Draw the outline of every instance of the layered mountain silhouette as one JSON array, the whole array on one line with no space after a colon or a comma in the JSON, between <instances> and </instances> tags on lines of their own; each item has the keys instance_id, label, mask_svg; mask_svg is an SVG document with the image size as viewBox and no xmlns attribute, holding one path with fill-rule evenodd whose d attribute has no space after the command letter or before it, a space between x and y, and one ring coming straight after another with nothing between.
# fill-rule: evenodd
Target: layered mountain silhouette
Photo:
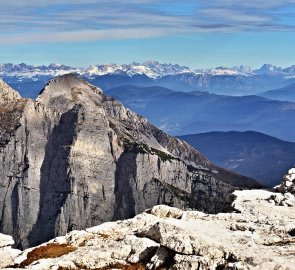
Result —
<instances>
[{"instance_id":1,"label":"layered mountain silhouette","mask_svg":"<svg viewBox=\"0 0 295 270\"><path fill-rule=\"evenodd\" d=\"M259 95L267 98L276 100L285 101L290 101L295 102L295 83L291 84L282 88L268 91L264 92L260 94Z\"/></svg>"},{"instance_id":2,"label":"layered mountain silhouette","mask_svg":"<svg viewBox=\"0 0 295 270\"><path fill-rule=\"evenodd\" d=\"M251 130L264 133L288 141L294 141L295 135L295 128L293 124L295 117L295 103L270 100L262 97L254 96L243 96L239 97L227 96L195 91L190 93L177 92L160 87L151 87L124 86L108 90L107 94L119 100L127 107L139 113L148 119L157 126L171 134L178 135L199 133L215 131L244 131Z\"/></svg>"},{"instance_id":3,"label":"layered mountain silhouette","mask_svg":"<svg viewBox=\"0 0 295 270\"><path fill-rule=\"evenodd\" d=\"M183 208L193 208L209 212L223 211L227 206L227 197L236 187L243 188L262 187L256 181L220 168L214 165L198 151L185 142L170 136L158 129L141 116L125 108L120 102L103 94L102 90L72 75L64 75L49 81L36 100L21 98L19 94L2 81L0 85L0 157L1 161L0 176L0 232L13 236L18 246L25 247L35 245L72 230L93 226L106 221L129 218L156 204L166 204Z\"/></svg>"},{"instance_id":4,"label":"layered mountain silhouette","mask_svg":"<svg viewBox=\"0 0 295 270\"><path fill-rule=\"evenodd\" d=\"M295 143L283 141L261 133L251 131L243 132L232 132L213 132L180 136L180 138L186 141L207 156L212 161L216 164L223 167L236 172L256 179L267 186L272 187L278 184L288 169L294 165L295 155Z\"/></svg>"}]
</instances>

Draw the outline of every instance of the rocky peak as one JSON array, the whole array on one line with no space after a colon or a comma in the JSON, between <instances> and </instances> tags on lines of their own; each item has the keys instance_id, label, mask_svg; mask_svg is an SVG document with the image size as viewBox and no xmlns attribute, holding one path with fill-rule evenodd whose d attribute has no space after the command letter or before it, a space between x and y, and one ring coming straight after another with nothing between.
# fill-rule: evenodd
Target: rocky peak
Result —
<instances>
[{"instance_id":1,"label":"rocky peak","mask_svg":"<svg viewBox=\"0 0 295 270\"><path fill-rule=\"evenodd\" d=\"M0 232L13 236L18 246L26 247L38 244L76 229L82 229L113 220L130 218L159 203L184 208L194 208L210 212L224 211L228 204L226 197L236 187L259 187L260 185L251 179L228 172L211 164L205 157L189 145L164 133L139 115L125 108L120 102L105 96L99 88L95 87L71 74L58 77L50 81L40 94L37 101L30 101L19 115L18 122L6 137L0 132L0 139L5 141L0 147L0 159L3 163L0 169L0 211ZM5 111L3 115L8 123L14 118Z\"/></svg>"},{"instance_id":2,"label":"rocky peak","mask_svg":"<svg viewBox=\"0 0 295 270\"><path fill-rule=\"evenodd\" d=\"M21 98L20 94L16 91L14 90L9 86L2 80L0 78L0 103L5 102L16 100Z\"/></svg>"},{"instance_id":3,"label":"rocky peak","mask_svg":"<svg viewBox=\"0 0 295 270\"><path fill-rule=\"evenodd\" d=\"M293 75L295 72L295 65L293 65L291 66L286 68L282 70L282 71Z\"/></svg>"},{"instance_id":4,"label":"rocky peak","mask_svg":"<svg viewBox=\"0 0 295 270\"><path fill-rule=\"evenodd\" d=\"M255 74L262 75L271 75L280 74L282 72L282 68L280 67L275 66L270 64L264 64L263 66L253 72L255 72Z\"/></svg>"},{"instance_id":5,"label":"rocky peak","mask_svg":"<svg viewBox=\"0 0 295 270\"><path fill-rule=\"evenodd\" d=\"M86 82L79 78L74 74L67 74L55 78L49 81L45 87L40 93L37 99L38 102L42 103L47 106L55 109L63 113L69 110L75 105L82 104L86 106L97 106L102 103L102 90Z\"/></svg>"},{"instance_id":6,"label":"rocky peak","mask_svg":"<svg viewBox=\"0 0 295 270\"><path fill-rule=\"evenodd\" d=\"M11 135L17 128L20 124L20 119L23 113L26 104L28 100L22 99L18 92L14 90L9 86L2 80L0 78L0 147L7 144Z\"/></svg>"},{"instance_id":7,"label":"rocky peak","mask_svg":"<svg viewBox=\"0 0 295 270\"><path fill-rule=\"evenodd\" d=\"M169 136L152 125L144 118L137 114L127 109L119 102L112 98L108 97L103 94L102 90L82 80L73 74L67 74L56 78L50 81L47 85L41 92L37 100L39 102L62 113L66 112L75 106L79 105L83 107L83 114L89 116L94 113L101 114L108 118L109 125L116 130L117 135L121 137L125 144L136 143L149 146L146 149L156 149L173 157L178 156L192 165L197 166L197 164L207 168L209 161L201 154L192 148L187 144L173 137Z\"/></svg>"}]
</instances>

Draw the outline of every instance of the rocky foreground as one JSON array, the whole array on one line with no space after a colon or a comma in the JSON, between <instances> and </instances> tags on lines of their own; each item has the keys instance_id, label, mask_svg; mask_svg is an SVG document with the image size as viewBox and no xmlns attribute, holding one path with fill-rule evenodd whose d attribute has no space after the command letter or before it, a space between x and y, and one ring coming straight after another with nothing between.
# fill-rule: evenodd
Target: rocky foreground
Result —
<instances>
[{"instance_id":1,"label":"rocky foreground","mask_svg":"<svg viewBox=\"0 0 295 270\"><path fill-rule=\"evenodd\" d=\"M295 196L289 193L284 194L261 190L246 190L244 191L234 191L233 196L233 213L206 214L196 211L183 211L179 209L162 205L156 206L129 220L110 222L84 230L70 232L66 236L58 237L37 247L28 249L22 252L11 248L13 242L10 236L0 235L0 267L5 267L33 269L144 269L260 269L294 269L295 261Z\"/></svg>"}]
</instances>

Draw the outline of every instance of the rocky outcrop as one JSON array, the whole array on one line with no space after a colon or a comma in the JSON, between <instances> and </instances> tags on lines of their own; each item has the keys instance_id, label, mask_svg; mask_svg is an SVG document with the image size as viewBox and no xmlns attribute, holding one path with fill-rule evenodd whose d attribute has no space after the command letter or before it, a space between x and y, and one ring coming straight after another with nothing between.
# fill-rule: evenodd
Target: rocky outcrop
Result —
<instances>
[{"instance_id":1,"label":"rocky outcrop","mask_svg":"<svg viewBox=\"0 0 295 270\"><path fill-rule=\"evenodd\" d=\"M287 174L285 176L284 174L283 180L280 185L276 186L275 189L276 190L280 192L286 193L287 192L291 193L295 195L295 168L290 168L292 169L289 169Z\"/></svg>"},{"instance_id":2,"label":"rocky outcrop","mask_svg":"<svg viewBox=\"0 0 295 270\"><path fill-rule=\"evenodd\" d=\"M14 90L9 86L2 80L0 78L0 101L1 103L16 100L21 98L20 94L16 91Z\"/></svg>"},{"instance_id":3,"label":"rocky outcrop","mask_svg":"<svg viewBox=\"0 0 295 270\"><path fill-rule=\"evenodd\" d=\"M40 246L26 250L19 255L15 257L13 267L26 267L26 269L73 269L143 269L212 270L216 269L255 270L294 269L295 259L295 229L294 225L295 203L295 198L291 193L287 196L282 194L259 190L233 192L235 199L232 205L236 212L231 213L207 214L196 211L183 211L177 208L161 205L155 206L151 209L128 220L107 223L81 231L73 231L64 236L56 238ZM287 202L289 206L282 206L281 201Z\"/></svg>"},{"instance_id":4,"label":"rocky outcrop","mask_svg":"<svg viewBox=\"0 0 295 270\"><path fill-rule=\"evenodd\" d=\"M14 244L13 238L11 236L0 234L0 269L5 268L3 267L11 266L15 264L14 261L17 256L20 255L21 251L13 248L12 247Z\"/></svg>"},{"instance_id":5,"label":"rocky outcrop","mask_svg":"<svg viewBox=\"0 0 295 270\"><path fill-rule=\"evenodd\" d=\"M223 211L228 205L226 199L235 187L257 187L261 186L251 179L228 172L213 165L200 153L184 142L172 137L157 129L145 119L123 107L121 103L104 95L100 89L72 75L66 75L51 80L43 90L37 100L21 99L13 90L5 88L5 98L0 99L0 212L0 232L14 236L17 246L22 247L33 246L73 230L86 228L112 220L129 218L157 204L166 204L183 208L193 208L209 212Z\"/></svg>"}]
</instances>

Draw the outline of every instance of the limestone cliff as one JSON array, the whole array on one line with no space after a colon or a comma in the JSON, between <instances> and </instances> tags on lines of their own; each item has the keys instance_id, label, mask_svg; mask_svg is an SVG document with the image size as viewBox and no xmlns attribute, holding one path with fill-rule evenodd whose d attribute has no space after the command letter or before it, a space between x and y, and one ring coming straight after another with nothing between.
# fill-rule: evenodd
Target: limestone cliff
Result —
<instances>
[{"instance_id":1,"label":"limestone cliff","mask_svg":"<svg viewBox=\"0 0 295 270\"><path fill-rule=\"evenodd\" d=\"M210 212L223 211L227 205L226 197L235 187L260 187L257 183L251 179L237 175L214 166L201 154L184 142L169 136L156 128L145 119L123 107L121 103L104 95L101 90L72 75L66 75L51 80L43 90L36 101L22 98L14 91L1 83L0 106L0 158L1 162L0 173L0 232L13 236L18 246L27 247L46 241L58 235L62 235L73 229L80 229L96 225L106 221L132 217L146 209L158 204L166 204L183 208L194 208Z\"/></svg>"}]
</instances>

